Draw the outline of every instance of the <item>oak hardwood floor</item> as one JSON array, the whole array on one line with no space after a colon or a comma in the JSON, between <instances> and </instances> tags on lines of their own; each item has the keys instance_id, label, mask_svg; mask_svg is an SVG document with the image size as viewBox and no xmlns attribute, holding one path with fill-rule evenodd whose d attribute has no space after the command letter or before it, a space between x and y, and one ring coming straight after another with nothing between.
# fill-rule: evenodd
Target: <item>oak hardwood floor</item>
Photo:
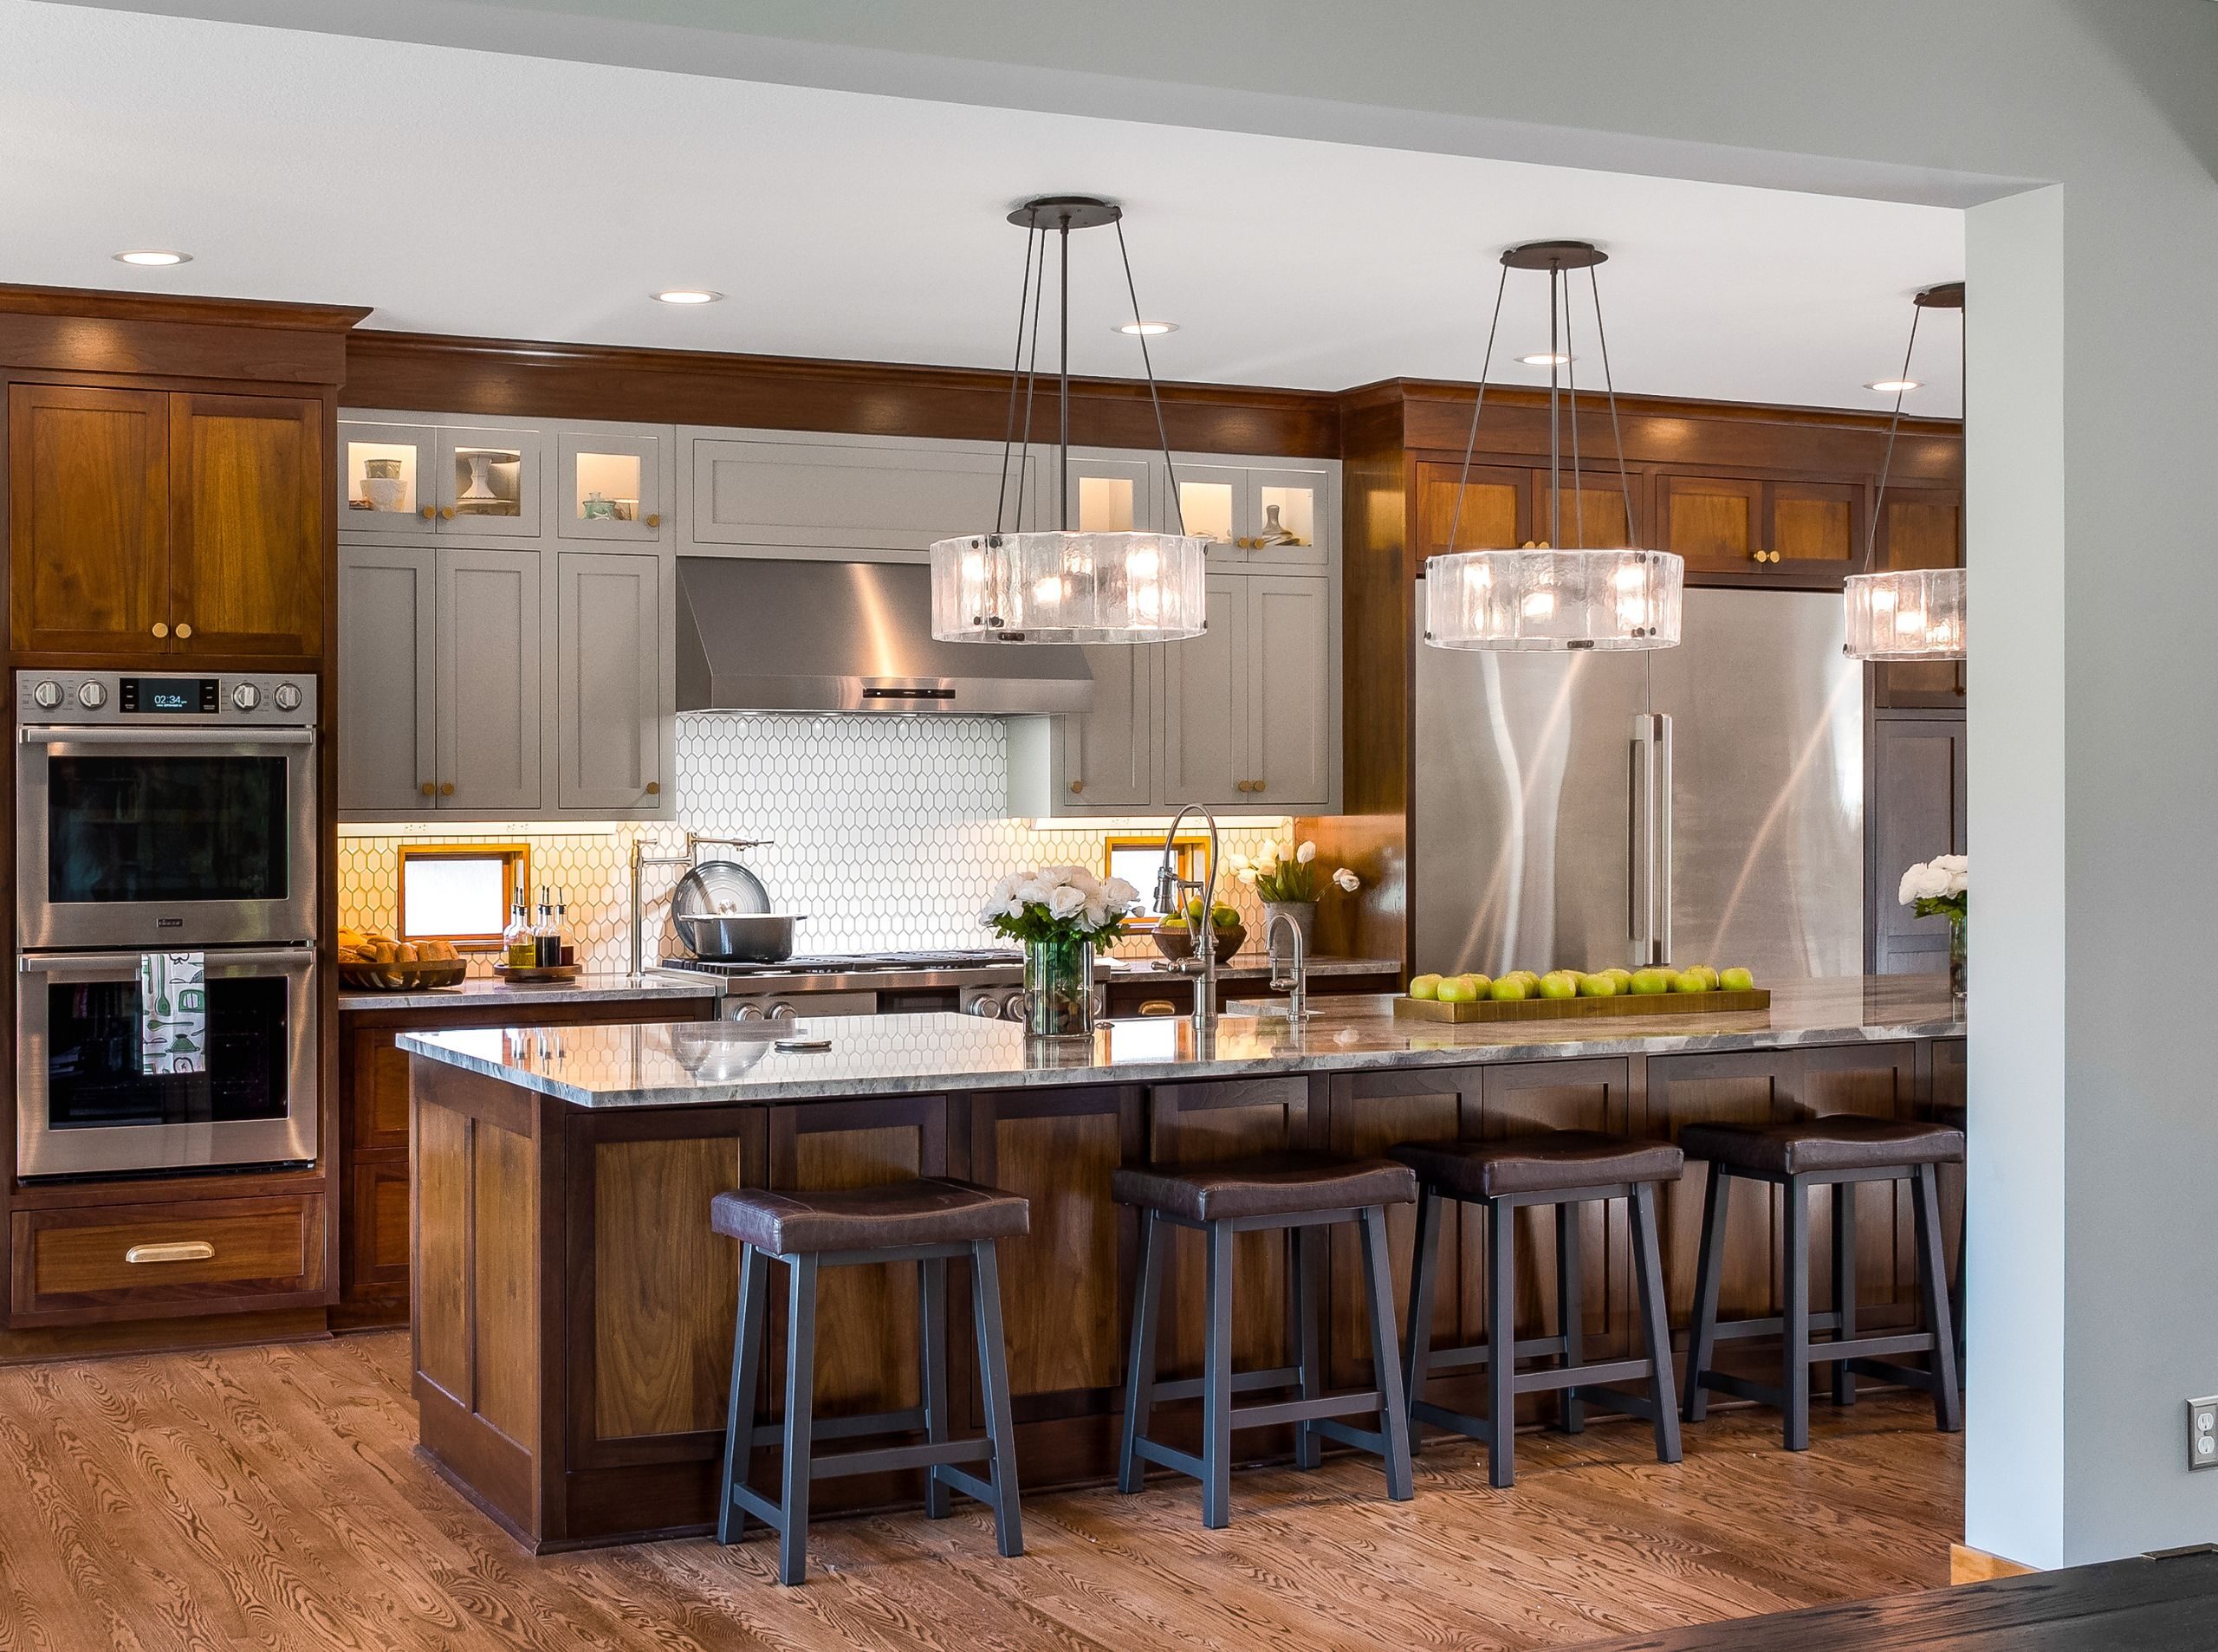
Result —
<instances>
[{"instance_id":1,"label":"oak hardwood floor","mask_svg":"<svg viewBox=\"0 0 2218 1652\"><path fill-rule=\"evenodd\" d=\"M1816 1407L1811 1453L1783 1454L1767 1414L1724 1414L1688 1432L1686 1462L1670 1468L1644 1460L1643 1426L1599 1423L1582 1437L1524 1435L1514 1490L1490 1490L1477 1447L1440 1441L1420 1456L1416 1503L1390 1504L1367 1458L1333 1459L1313 1474L1259 1469L1235 1475L1231 1528L1205 1532L1190 1482L1166 1481L1131 1500L1102 1489L1027 1497L1025 1558L998 1560L984 1510L963 1500L944 1524L909 1514L820 1523L807 1587L779 1590L762 1533L731 1551L689 1540L535 1558L524 1554L415 1455L404 1332L377 1332L325 1342L0 1368L0 1652L196 1649L530 1649L536 1652L896 1649L1073 1652L1132 1648L1521 1648L1553 1646L1943 1584L1960 1524L1962 1438L1936 1435L1921 1402L1879 1397L1845 1415Z\"/></svg>"}]
</instances>

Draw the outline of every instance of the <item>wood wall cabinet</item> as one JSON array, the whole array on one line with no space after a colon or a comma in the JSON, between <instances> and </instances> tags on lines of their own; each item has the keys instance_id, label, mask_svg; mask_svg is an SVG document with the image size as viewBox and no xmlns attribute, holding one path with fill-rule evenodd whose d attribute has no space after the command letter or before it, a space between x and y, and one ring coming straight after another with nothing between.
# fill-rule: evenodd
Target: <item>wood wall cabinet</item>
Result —
<instances>
[{"instance_id":1,"label":"wood wall cabinet","mask_svg":"<svg viewBox=\"0 0 2218 1652\"><path fill-rule=\"evenodd\" d=\"M8 391L12 642L18 653L117 657L312 658L321 651L323 608L322 402L308 397L221 394L16 383Z\"/></svg>"},{"instance_id":2,"label":"wood wall cabinet","mask_svg":"<svg viewBox=\"0 0 2218 1652\"><path fill-rule=\"evenodd\" d=\"M1865 491L1862 484L1666 474L1656 477L1659 544L1686 559L1689 573L1761 575L1767 581L1795 587L1837 587L1848 574L1862 570Z\"/></svg>"},{"instance_id":3,"label":"wood wall cabinet","mask_svg":"<svg viewBox=\"0 0 2218 1652\"><path fill-rule=\"evenodd\" d=\"M1944 487L1897 487L1890 484L1881 507L1873 562L1875 570L1960 567L1963 558L1962 494L1961 489ZM1961 709L1964 702L1967 671L1962 662L1883 663L1874 667L1873 699L1880 707Z\"/></svg>"},{"instance_id":4,"label":"wood wall cabinet","mask_svg":"<svg viewBox=\"0 0 2218 1652\"><path fill-rule=\"evenodd\" d=\"M1422 559L1453 550L1499 549L1535 544L1602 548L1627 546L1635 535L1631 524L1646 522L1650 478L1643 472L1620 478L1614 469L1585 468L1575 486L1568 469L1559 474L1552 515L1548 470L1493 463L1427 460L1415 465L1417 550L1422 573Z\"/></svg>"}]
</instances>

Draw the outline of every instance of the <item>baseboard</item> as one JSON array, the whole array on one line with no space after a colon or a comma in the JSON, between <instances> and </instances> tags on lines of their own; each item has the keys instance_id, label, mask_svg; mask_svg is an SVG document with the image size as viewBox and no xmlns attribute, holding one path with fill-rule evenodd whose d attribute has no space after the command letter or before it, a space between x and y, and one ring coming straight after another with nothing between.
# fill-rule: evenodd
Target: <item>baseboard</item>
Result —
<instances>
[{"instance_id":1,"label":"baseboard","mask_svg":"<svg viewBox=\"0 0 2218 1652\"><path fill-rule=\"evenodd\" d=\"M1970 1584L2032 1574L2040 1569L1958 1543L1950 1544L1950 1581L1952 1584Z\"/></svg>"},{"instance_id":2,"label":"baseboard","mask_svg":"<svg viewBox=\"0 0 2218 1652\"><path fill-rule=\"evenodd\" d=\"M324 1307L319 1307L0 1331L0 1365L52 1360L201 1350L227 1346L326 1338L329 1334Z\"/></svg>"}]
</instances>

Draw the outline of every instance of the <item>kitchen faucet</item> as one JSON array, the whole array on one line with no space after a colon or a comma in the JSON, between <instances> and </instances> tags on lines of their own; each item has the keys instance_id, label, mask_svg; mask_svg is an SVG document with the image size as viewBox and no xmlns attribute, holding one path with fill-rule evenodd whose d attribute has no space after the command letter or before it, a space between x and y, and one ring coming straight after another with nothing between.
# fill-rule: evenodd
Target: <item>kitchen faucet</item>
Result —
<instances>
[{"instance_id":1,"label":"kitchen faucet","mask_svg":"<svg viewBox=\"0 0 2218 1652\"><path fill-rule=\"evenodd\" d=\"M1205 805L1184 805L1171 822L1164 841L1164 855L1156 882L1155 905L1165 916L1178 910L1189 892L1201 895L1203 911L1198 924L1194 925L1194 953L1200 963L1193 1017L1197 1040L1213 1032L1216 1015L1214 930L1214 888L1220 865L1218 826L1212 812ZM1209 826L1209 856L1205 880L1179 879L1175 870L1177 832L1188 813L1199 813Z\"/></svg>"},{"instance_id":2,"label":"kitchen faucet","mask_svg":"<svg viewBox=\"0 0 2218 1652\"><path fill-rule=\"evenodd\" d=\"M1272 913L1267 923L1264 940L1270 969L1268 984L1270 989L1288 994L1288 1020L1297 1027L1307 1015L1306 947L1301 926L1290 911L1281 910ZM1290 971L1282 980L1278 958L1274 948L1276 928L1283 923L1289 927L1293 938Z\"/></svg>"}]
</instances>

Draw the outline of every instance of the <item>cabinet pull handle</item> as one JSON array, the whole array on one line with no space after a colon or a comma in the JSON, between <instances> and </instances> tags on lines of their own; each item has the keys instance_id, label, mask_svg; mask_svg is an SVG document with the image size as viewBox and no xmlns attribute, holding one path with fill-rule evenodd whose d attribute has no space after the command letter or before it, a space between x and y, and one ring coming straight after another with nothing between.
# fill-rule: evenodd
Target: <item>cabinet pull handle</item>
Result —
<instances>
[{"instance_id":1,"label":"cabinet pull handle","mask_svg":"<svg viewBox=\"0 0 2218 1652\"><path fill-rule=\"evenodd\" d=\"M1143 1017L1164 1017L1176 1015L1179 1013L1175 1004L1170 1001L1157 999L1142 1001L1137 1013Z\"/></svg>"},{"instance_id":2,"label":"cabinet pull handle","mask_svg":"<svg viewBox=\"0 0 2218 1652\"><path fill-rule=\"evenodd\" d=\"M128 1247L124 1254L126 1263L135 1265L211 1260L216 1255L213 1244L204 1241L191 1241L139 1244Z\"/></svg>"},{"instance_id":3,"label":"cabinet pull handle","mask_svg":"<svg viewBox=\"0 0 2218 1652\"><path fill-rule=\"evenodd\" d=\"M192 635L192 628L189 623L181 622L175 627L175 634L178 639L189 639Z\"/></svg>"},{"instance_id":4,"label":"cabinet pull handle","mask_svg":"<svg viewBox=\"0 0 2218 1652\"><path fill-rule=\"evenodd\" d=\"M166 638L169 634L169 628L165 623L155 622L152 627L152 635L158 639Z\"/></svg>"},{"instance_id":5,"label":"cabinet pull handle","mask_svg":"<svg viewBox=\"0 0 2218 1652\"><path fill-rule=\"evenodd\" d=\"M437 789L435 783L428 780L420 784L419 791L421 794L427 797L435 795Z\"/></svg>"},{"instance_id":6,"label":"cabinet pull handle","mask_svg":"<svg viewBox=\"0 0 2218 1652\"><path fill-rule=\"evenodd\" d=\"M645 524L650 528L659 528L661 518L659 513L650 513L644 517Z\"/></svg>"},{"instance_id":7,"label":"cabinet pull handle","mask_svg":"<svg viewBox=\"0 0 2218 1652\"><path fill-rule=\"evenodd\" d=\"M425 504L420 507L418 514L424 519L427 521L433 520L437 514L436 508L430 504Z\"/></svg>"},{"instance_id":8,"label":"cabinet pull handle","mask_svg":"<svg viewBox=\"0 0 2218 1652\"><path fill-rule=\"evenodd\" d=\"M446 506L440 508L439 514L441 520L450 521L454 519L457 514L455 507L451 506Z\"/></svg>"},{"instance_id":9,"label":"cabinet pull handle","mask_svg":"<svg viewBox=\"0 0 2218 1652\"><path fill-rule=\"evenodd\" d=\"M1083 793L1085 782L1081 780L1073 780L1069 784L1069 790L1073 794L1080 794Z\"/></svg>"},{"instance_id":10,"label":"cabinet pull handle","mask_svg":"<svg viewBox=\"0 0 2218 1652\"><path fill-rule=\"evenodd\" d=\"M646 784L645 790L647 795L652 796L658 795L661 789L658 782L651 781Z\"/></svg>"},{"instance_id":11,"label":"cabinet pull handle","mask_svg":"<svg viewBox=\"0 0 2218 1652\"><path fill-rule=\"evenodd\" d=\"M451 796L455 791L455 786L453 782L442 782L439 787L440 796Z\"/></svg>"}]
</instances>

